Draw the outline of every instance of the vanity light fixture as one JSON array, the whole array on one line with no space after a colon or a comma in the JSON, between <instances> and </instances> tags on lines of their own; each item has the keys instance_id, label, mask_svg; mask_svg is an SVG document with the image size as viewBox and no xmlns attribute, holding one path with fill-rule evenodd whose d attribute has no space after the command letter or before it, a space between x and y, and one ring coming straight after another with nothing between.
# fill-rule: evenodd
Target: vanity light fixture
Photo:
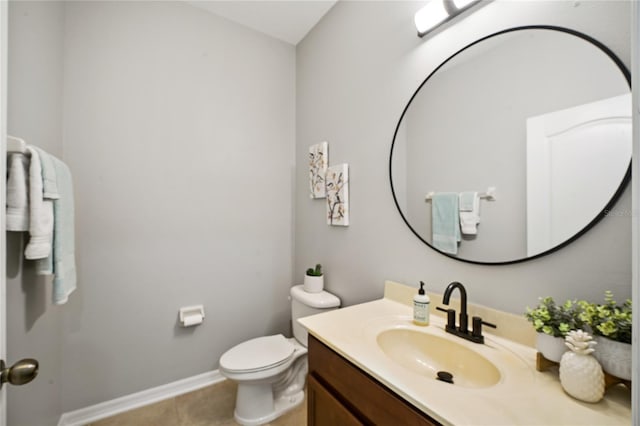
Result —
<instances>
[{"instance_id":1,"label":"vanity light fixture","mask_svg":"<svg viewBox=\"0 0 640 426\"><path fill-rule=\"evenodd\" d=\"M422 37L443 23L451 19L480 1L481 0L430 0L426 5L415 14L414 20L418 32L418 36Z\"/></svg>"},{"instance_id":2,"label":"vanity light fixture","mask_svg":"<svg viewBox=\"0 0 640 426\"><path fill-rule=\"evenodd\" d=\"M459 12L460 11L466 7L471 5L471 4L476 2L478 0L452 0L453 3Z\"/></svg>"}]
</instances>

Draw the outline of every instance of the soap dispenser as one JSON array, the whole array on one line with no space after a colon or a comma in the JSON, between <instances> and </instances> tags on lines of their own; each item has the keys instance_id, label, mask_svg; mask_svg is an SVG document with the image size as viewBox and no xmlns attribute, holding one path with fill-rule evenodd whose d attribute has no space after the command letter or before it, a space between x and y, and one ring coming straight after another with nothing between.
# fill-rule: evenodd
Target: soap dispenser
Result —
<instances>
[{"instance_id":1,"label":"soap dispenser","mask_svg":"<svg viewBox=\"0 0 640 426\"><path fill-rule=\"evenodd\" d=\"M425 293L424 286L424 282L420 280L420 288L418 292L419 293L414 296L413 301L414 310L413 317L413 321L416 325L425 326L429 325L430 304L430 300L429 296Z\"/></svg>"}]
</instances>

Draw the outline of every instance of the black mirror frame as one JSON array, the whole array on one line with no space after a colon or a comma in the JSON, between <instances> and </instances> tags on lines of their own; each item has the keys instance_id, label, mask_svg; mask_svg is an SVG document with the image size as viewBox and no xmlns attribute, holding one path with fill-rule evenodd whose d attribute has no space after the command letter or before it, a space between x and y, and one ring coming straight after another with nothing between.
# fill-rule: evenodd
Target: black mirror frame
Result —
<instances>
[{"instance_id":1,"label":"black mirror frame","mask_svg":"<svg viewBox=\"0 0 640 426\"><path fill-rule=\"evenodd\" d=\"M557 31L573 35L593 44L606 54L619 68L631 89L631 74L625 65L615 53L601 42L583 33L564 27L545 25L530 25L509 28L491 34L481 38L467 45L449 57L431 72L415 91L401 114L393 136L389 160L389 179L393 198L397 209L405 223L413 233L417 237L430 248L443 255L456 260L468 263L484 265L503 265L519 263L539 258L553 253L570 244L592 228L606 216L606 212L610 211L621 196L630 182L632 165L631 159L624 177L615 193L600 213L583 228L570 238L546 251L530 256L512 260L493 262L478 261L460 258L437 249L424 239L411 225L403 213L398 201L393 184L393 155L396 137L403 119L410 105L421 89L434 74L446 64L460 53L477 44L492 37L511 32L534 29Z\"/></svg>"}]
</instances>

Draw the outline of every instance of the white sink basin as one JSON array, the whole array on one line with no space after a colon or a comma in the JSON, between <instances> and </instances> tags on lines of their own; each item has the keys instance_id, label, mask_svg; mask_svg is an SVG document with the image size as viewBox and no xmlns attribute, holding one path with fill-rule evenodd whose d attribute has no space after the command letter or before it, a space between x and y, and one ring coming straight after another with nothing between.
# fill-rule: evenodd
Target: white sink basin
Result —
<instances>
[{"instance_id":1,"label":"white sink basin","mask_svg":"<svg viewBox=\"0 0 640 426\"><path fill-rule=\"evenodd\" d=\"M421 375L435 379L438 372L446 372L452 374L454 386L459 386L471 388L484 388L496 385L501 380L501 374L497 367L483 356L465 346L454 341L458 337L446 338L408 328L394 328L380 332L377 336L377 344L390 359L403 367Z\"/></svg>"}]
</instances>

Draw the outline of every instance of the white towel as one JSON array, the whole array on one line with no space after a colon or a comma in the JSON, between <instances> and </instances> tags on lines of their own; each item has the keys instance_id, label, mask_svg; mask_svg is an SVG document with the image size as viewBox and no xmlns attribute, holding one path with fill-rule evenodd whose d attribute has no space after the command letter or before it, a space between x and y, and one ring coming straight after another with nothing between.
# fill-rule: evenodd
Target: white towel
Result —
<instances>
[{"instance_id":1,"label":"white towel","mask_svg":"<svg viewBox=\"0 0 640 426\"><path fill-rule=\"evenodd\" d=\"M479 197L477 192L463 192L459 194L459 212L461 232L466 235L477 235L477 226L480 222L479 209Z\"/></svg>"},{"instance_id":2,"label":"white towel","mask_svg":"<svg viewBox=\"0 0 640 426\"><path fill-rule=\"evenodd\" d=\"M7 231L29 231L29 212L28 183L28 159L23 153L15 153L10 155L7 183L6 204L6 227Z\"/></svg>"},{"instance_id":3,"label":"white towel","mask_svg":"<svg viewBox=\"0 0 640 426\"><path fill-rule=\"evenodd\" d=\"M31 146L27 146L27 151L31 157L29 169L29 212L30 216L29 231L30 236L29 241L25 249L25 259L38 259L47 258L51 252L53 233L53 200L43 198L43 182L41 162L37 150Z\"/></svg>"}]
</instances>

